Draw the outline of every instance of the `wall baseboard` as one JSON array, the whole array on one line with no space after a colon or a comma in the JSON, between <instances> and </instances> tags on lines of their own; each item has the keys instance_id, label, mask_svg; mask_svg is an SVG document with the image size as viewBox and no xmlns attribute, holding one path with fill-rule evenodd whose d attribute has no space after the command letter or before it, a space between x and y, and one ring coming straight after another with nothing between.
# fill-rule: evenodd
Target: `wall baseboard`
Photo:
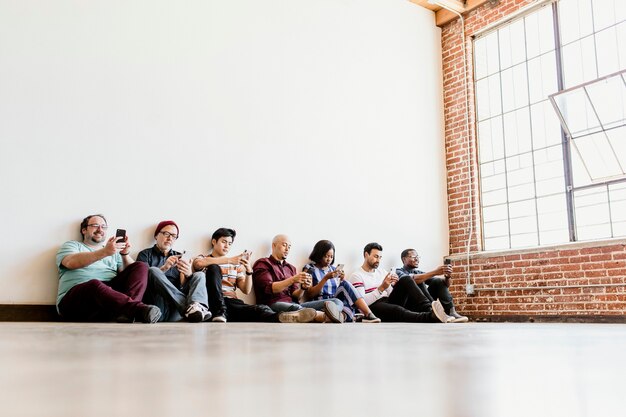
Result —
<instances>
[{"instance_id":1,"label":"wall baseboard","mask_svg":"<svg viewBox=\"0 0 626 417\"><path fill-rule=\"evenodd\" d=\"M61 320L56 310L56 306L52 305L24 305L4 304L0 304L0 321L11 322L56 322Z\"/></svg>"},{"instance_id":2,"label":"wall baseboard","mask_svg":"<svg viewBox=\"0 0 626 417\"><path fill-rule=\"evenodd\" d=\"M626 323L626 316L622 315L539 315L535 316L525 315L492 315L488 316L471 317L471 321L478 322L510 322L521 323L525 322L532 323Z\"/></svg>"},{"instance_id":3,"label":"wall baseboard","mask_svg":"<svg viewBox=\"0 0 626 417\"><path fill-rule=\"evenodd\" d=\"M533 323L626 323L626 316L622 315L554 315L545 316L540 315L536 316L524 315L492 315L490 316L470 317L472 322L505 322L524 323L524 322ZM57 313L55 305L22 305L0 304L0 322L57 322L62 321L60 317Z\"/></svg>"}]
</instances>

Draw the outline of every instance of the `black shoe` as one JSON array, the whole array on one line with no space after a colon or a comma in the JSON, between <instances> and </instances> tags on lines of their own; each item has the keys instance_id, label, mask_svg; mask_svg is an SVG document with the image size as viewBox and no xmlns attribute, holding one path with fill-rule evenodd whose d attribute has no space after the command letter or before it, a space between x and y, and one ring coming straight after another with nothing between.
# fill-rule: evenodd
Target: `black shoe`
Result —
<instances>
[{"instance_id":1,"label":"black shoe","mask_svg":"<svg viewBox=\"0 0 626 417\"><path fill-rule=\"evenodd\" d=\"M161 316L161 312L159 308L155 306L151 305L141 305L136 308L134 317L135 321L145 323L156 323Z\"/></svg>"}]
</instances>

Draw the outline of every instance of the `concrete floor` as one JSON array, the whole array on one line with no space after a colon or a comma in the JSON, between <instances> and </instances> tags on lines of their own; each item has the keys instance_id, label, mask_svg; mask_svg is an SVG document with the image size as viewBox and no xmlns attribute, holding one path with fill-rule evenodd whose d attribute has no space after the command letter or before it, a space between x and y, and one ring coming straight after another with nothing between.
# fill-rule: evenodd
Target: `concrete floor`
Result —
<instances>
[{"instance_id":1,"label":"concrete floor","mask_svg":"<svg viewBox=\"0 0 626 417\"><path fill-rule=\"evenodd\" d=\"M382 416L471 416L492 417L515 416L626 416L626 359L626 324L535 324L479 323L442 325L430 324L324 324L156 324L0 323L0 417L35 416L247 416Z\"/></svg>"}]
</instances>

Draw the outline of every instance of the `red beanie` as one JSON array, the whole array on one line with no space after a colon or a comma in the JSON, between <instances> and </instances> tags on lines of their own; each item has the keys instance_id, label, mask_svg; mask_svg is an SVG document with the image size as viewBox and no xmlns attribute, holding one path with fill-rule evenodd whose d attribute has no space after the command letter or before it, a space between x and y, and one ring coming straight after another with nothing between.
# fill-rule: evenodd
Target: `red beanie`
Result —
<instances>
[{"instance_id":1,"label":"red beanie","mask_svg":"<svg viewBox=\"0 0 626 417\"><path fill-rule=\"evenodd\" d=\"M164 220L166 221L161 221L157 226L155 230L154 236L156 239L156 237L163 228L169 225L172 225L176 227L177 231L177 235L179 235L180 234L179 229L177 225L174 221L170 220Z\"/></svg>"}]
</instances>

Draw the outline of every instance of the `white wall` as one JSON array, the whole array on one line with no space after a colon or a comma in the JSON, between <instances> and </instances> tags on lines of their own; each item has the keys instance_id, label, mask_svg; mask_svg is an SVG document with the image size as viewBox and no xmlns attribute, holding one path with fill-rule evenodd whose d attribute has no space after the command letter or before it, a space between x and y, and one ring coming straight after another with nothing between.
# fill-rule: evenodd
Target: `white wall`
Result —
<instances>
[{"instance_id":1,"label":"white wall","mask_svg":"<svg viewBox=\"0 0 626 417\"><path fill-rule=\"evenodd\" d=\"M280 232L289 234L294 244L290 260L300 268L317 239L328 238L336 243L338 259L350 271L361 264L363 245L376 240L385 247L384 267L399 264L399 252L406 246L416 246L424 257L425 267L436 265L447 252L447 217L442 123L440 33L434 24L432 13L405 0L258 0L136 1L0 0L0 184L3 249L0 254L0 303L54 303L58 282L53 258L62 241L79 238L79 221L87 214L102 212L108 217L110 228L127 228L134 252L151 245L154 225L162 219L175 219L182 229L177 248L206 253L210 234L219 226L230 226L239 232L233 251L254 250L254 258L268 255L271 237Z\"/></svg>"}]
</instances>

